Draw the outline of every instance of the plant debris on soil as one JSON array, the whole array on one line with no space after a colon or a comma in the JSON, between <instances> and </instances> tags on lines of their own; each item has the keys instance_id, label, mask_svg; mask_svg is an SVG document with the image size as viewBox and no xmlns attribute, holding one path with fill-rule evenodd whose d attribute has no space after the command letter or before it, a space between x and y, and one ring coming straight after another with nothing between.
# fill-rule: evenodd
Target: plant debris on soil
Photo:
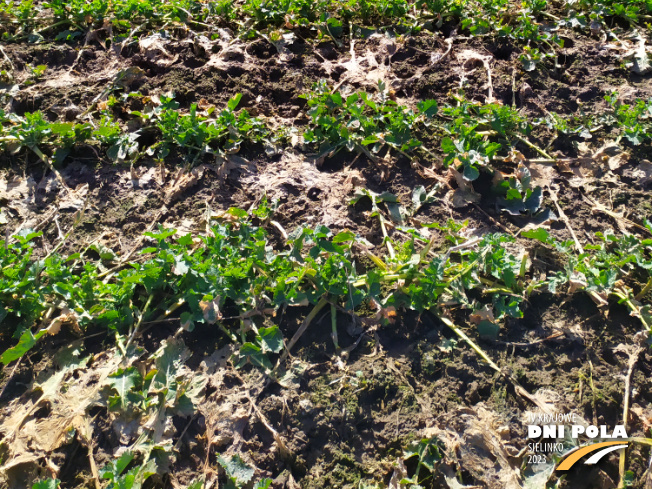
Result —
<instances>
[{"instance_id":1,"label":"plant debris on soil","mask_svg":"<svg viewBox=\"0 0 652 489\"><path fill-rule=\"evenodd\" d=\"M218 0L49 1L9 0L0 5L0 423L0 486L14 489L263 488L415 489L420 488L652 488L652 157L652 5L649 1L365 0ZM625 427L629 445L589 465L578 462L566 472L557 465L574 448L610 438L570 435L570 425ZM530 424L565 424L566 437L530 437Z\"/></svg>"}]
</instances>

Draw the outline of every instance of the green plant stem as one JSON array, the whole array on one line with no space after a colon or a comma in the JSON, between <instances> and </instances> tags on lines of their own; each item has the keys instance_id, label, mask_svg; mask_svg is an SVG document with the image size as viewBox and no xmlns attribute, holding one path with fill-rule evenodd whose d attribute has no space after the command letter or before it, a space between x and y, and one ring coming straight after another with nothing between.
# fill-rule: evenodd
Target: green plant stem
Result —
<instances>
[{"instance_id":1,"label":"green plant stem","mask_svg":"<svg viewBox=\"0 0 652 489\"><path fill-rule=\"evenodd\" d=\"M398 280L407 278L407 274L389 273L381 276L379 280L382 282L390 282ZM360 287L366 284L368 279L368 275L364 274L351 284L355 287Z\"/></svg>"},{"instance_id":2,"label":"green plant stem","mask_svg":"<svg viewBox=\"0 0 652 489\"><path fill-rule=\"evenodd\" d=\"M632 437L631 437L624 440L622 441L628 441L633 443L637 443L649 446L652 446L652 438Z\"/></svg>"},{"instance_id":3,"label":"green plant stem","mask_svg":"<svg viewBox=\"0 0 652 489\"><path fill-rule=\"evenodd\" d=\"M389 271L387 266L379 257L372 253L367 249L365 247L364 251L368 258L371 259L376 266L383 271L385 272ZM365 283L364 281L358 285L356 286L361 286Z\"/></svg>"},{"instance_id":4,"label":"green plant stem","mask_svg":"<svg viewBox=\"0 0 652 489\"><path fill-rule=\"evenodd\" d=\"M42 34L46 32L51 29L64 25L71 25L71 26L76 28L81 31L83 30L71 21L66 19L55 23L45 27L38 31L37 30L37 34Z\"/></svg>"},{"instance_id":5,"label":"green plant stem","mask_svg":"<svg viewBox=\"0 0 652 489\"><path fill-rule=\"evenodd\" d=\"M331 303L331 329L332 327L331 335L334 345L336 353L339 356L341 349L339 345L338 339L337 326L337 313L335 304Z\"/></svg>"},{"instance_id":6,"label":"green plant stem","mask_svg":"<svg viewBox=\"0 0 652 489\"><path fill-rule=\"evenodd\" d=\"M455 275L447 279L446 282L448 284L467 273L476 267L480 259L480 256L465 266L462 270Z\"/></svg>"},{"instance_id":7,"label":"green plant stem","mask_svg":"<svg viewBox=\"0 0 652 489\"><path fill-rule=\"evenodd\" d=\"M388 235L387 231L384 217L379 213L380 224L381 228L384 238L385 243L388 249L389 254L392 259L396 259L395 251Z\"/></svg>"},{"instance_id":8,"label":"green plant stem","mask_svg":"<svg viewBox=\"0 0 652 489\"><path fill-rule=\"evenodd\" d=\"M558 22L561 19L556 16L550 13L543 11L541 11L540 14Z\"/></svg>"},{"instance_id":9,"label":"green plant stem","mask_svg":"<svg viewBox=\"0 0 652 489\"><path fill-rule=\"evenodd\" d=\"M481 291L487 294L493 294L497 293L509 296L519 298L523 298L519 295L514 293L509 289L502 287L495 287L493 288L484 289Z\"/></svg>"},{"instance_id":10,"label":"green plant stem","mask_svg":"<svg viewBox=\"0 0 652 489\"><path fill-rule=\"evenodd\" d=\"M497 372L502 374L503 372L476 343L471 340L465 333L450 320L442 315L438 315L437 317L463 340L484 360Z\"/></svg>"},{"instance_id":11,"label":"green plant stem","mask_svg":"<svg viewBox=\"0 0 652 489\"><path fill-rule=\"evenodd\" d=\"M392 148L401 154L410 161L412 161L414 157L412 156L411 156L401 149L397 145L386 143L384 144L387 144Z\"/></svg>"},{"instance_id":12,"label":"green plant stem","mask_svg":"<svg viewBox=\"0 0 652 489\"><path fill-rule=\"evenodd\" d=\"M521 266L519 272L519 278L524 278L527 270L528 254L524 251L523 254L521 258Z\"/></svg>"},{"instance_id":13,"label":"green plant stem","mask_svg":"<svg viewBox=\"0 0 652 489\"><path fill-rule=\"evenodd\" d=\"M379 165L380 165L380 160L369 151L365 146L357 144L356 146L358 150L366 155L374 164Z\"/></svg>"},{"instance_id":14,"label":"green plant stem","mask_svg":"<svg viewBox=\"0 0 652 489\"><path fill-rule=\"evenodd\" d=\"M549 160L551 160L555 161L557 160L540 148L532 143L530 141L516 133L513 133L513 136L524 144L526 145L537 152L545 158Z\"/></svg>"},{"instance_id":15,"label":"green plant stem","mask_svg":"<svg viewBox=\"0 0 652 489\"><path fill-rule=\"evenodd\" d=\"M234 334L225 327L222 323L218 321L216 324L218 325L218 326L222 331L231 341L235 343L237 342L237 338L235 334Z\"/></svg>"},{"instance_id":16,"label":"green plant stem","mask_svg":"<svg viewBox=\"0 0 652 489\"><path fill-rule=\"evenodd\" d=\"M437 158L437 155L427 148L424 146L422 145L417 148L422 151L427 155L433 158Z\"/></svg>"},{"instance_id":17,"label":"green plant stem","mask_svg":"<svg viewBox=\"0 0 652 489\"><path fill-rule=\"evenodd\" d=\"M273 374L285 360L288 356L292 348L304 333L321 309L323 309L329 302L324 295L306 317L300 327L287 344L284 351L273 370Z\"/></svg>"},{"instance_id":18,"label":"green plant stem","mask_svg":"<svg viewBox=\"0 0 652 489\"><path fill-rule=\"evenodd\" d=\"M28 146L49 168L55 175L63 187L70 192L70 189L63 178L59 172L52 164L48 157L44 154L42 152L38 147L34 146Z\"/></svg>"},{"instance_id":19,"label":"green plant stem","mask_svg":"<svg viewBox=\"0 0 652 489\"><path fill-rule=\"evenodd\" d=\"M130 346L139 330L139 328L145 315L154 296L153 293L149 295L147 300L141 312L138 320L125 346L125 350L128 351Z\"/></svg>"},{"instance_id":20,"label":"green plant stem","mask_svg":"<svg viewBox=\"0 0 652 489\"><path fill-rule=\"evenodd\" d=\"M449 284L458 278L467 273L475 267L480 259L475 259L469 263L459 272L451 277L447 278L444 283ZM390 273L381 275L380 280L382 282L389 282L408 278L409 275L406 273L398 274L400 273ZM367 273L358 277L358 279L351 284L355 287L360 287L365 285L368 278ZM509 290L512 295L513 291Z\"/></svg>"},{"instance_id":21,"label":"green plant stem","mask_svg":"<svg viewBox=\"0 0 652 489\"><path fill-rule=\"evenodd\" d=\"M643 299L652 289L652 276L651 276L644 287L635 297L635 299L639 301Z\"/></svg>"},{"instance_id":22,"label":"green plant stem","mask_svg":"<svg viewBox=\"0 0 652 489\"><path fill-rule=\"evenodd\" d=\"M624 290L620 289L613 289L615 290L611 293L615 296L621 301L619 302L625 303L632 313L639 318L645 328L647 332L652 332L652 324L649 324L645 318L640 312L640 307L633 303L631 299L628 294Z\"/></svg>"}]
</instances>

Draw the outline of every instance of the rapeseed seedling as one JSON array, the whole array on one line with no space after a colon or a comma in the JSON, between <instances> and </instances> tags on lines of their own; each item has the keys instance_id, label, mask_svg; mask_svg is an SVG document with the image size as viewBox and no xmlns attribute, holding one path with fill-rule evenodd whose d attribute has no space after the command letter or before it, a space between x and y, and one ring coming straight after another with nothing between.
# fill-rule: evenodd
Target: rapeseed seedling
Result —
<instances>
[{"instance_id":1,"label":"rapeseed seedling","mask_svg":"<svg viewBox=\"0 0 652 489\"><path fill-rule=\"evenodd\" d=\"M394 149L403 154L411 153L423 144L412 134L418 124L426 124L437 112L437 102L430 100L420 101L416 110L401 106L386 96L384 85L379 81L379 94L375 97L365 92L358 92L347 95L331 91L324 80L313 86L313 91L303 96L307 102L311 125L303 134L305 143L316 146L320 156L332 156L343 149L352 152L362 152L368 155L378 155L385 146Z\"/></svg>"}]
</instances>

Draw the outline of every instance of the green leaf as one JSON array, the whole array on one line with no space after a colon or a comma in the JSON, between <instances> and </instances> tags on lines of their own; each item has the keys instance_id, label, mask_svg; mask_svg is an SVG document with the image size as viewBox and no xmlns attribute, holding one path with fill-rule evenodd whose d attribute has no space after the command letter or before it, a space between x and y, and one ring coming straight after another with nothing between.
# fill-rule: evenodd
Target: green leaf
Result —
<instances>
[{"instance_id":1,"label":"green leaf","mask_svg":"<svg viewBox=\"0 0 652 489\"><path fill-rule=\"evenodd\" d=\"M23 332L19 340L19 343L15 346L6 350L0 358L0 362L6 365L20 358L35 345L37 340L45 334L47 330L40 330L35 336L28 329L27 331Z\"/></svg>"},{"instance_id":2,"label":"green leaf","mask_svg":"<svg viewBox=\"0 0 652 489\"><path fill-rule=\"evenodd\" d=\"M376 104L373 100L367 98L366 97L364 101L366 105L376 112L378 111L378 108Z\"/></svg>"},{"instance_id":3,"label":"green leaf","mask_svg":"<svg viewBox=\"0 0 652 489\"><path fill-rule=\"evenodd\" d=\"M416 208L420 207L426 198L426 191L424 186L420 185L415 187L413 191L412 197L413 207Z\"/></svg>"},{"instance_id":4,"label":"green leaf","mask_svg":"<svg viewBox=\"0 0 652 489\"><path fill-rule=\"evenodd\" d=\"M37 482L32 485L32 489L58 489L60 484L60 480L56 479L45 479L47 480L42 480Z\"/></svg>"},{"instance_id":5,"label":"green leaf","mask_svg":"<svg viewBox=\"0 0 652 489\"><path fill-rule=\"evenodd\" d=\"M476 180L479 176L480 175L479 170L472 165L468 164L469 165L465 164L464 167L463 174L464 178L468 181L472 181Z\"/></svg>"},{"instance_id":6,"label":"green leaf","mask_svg":"<svg viewBox=\"0 0 652 489\"><path fill-rule=\"evenodd\" d=\"M276 325L265 328L260 328L259 330L260 340L265 350L269 350L275 353L280 352L283 348L283 337L277 325Z\"/></svg>"},{"instance_id":7,"label":"green leaf","mask_svg":"<svg viewBox=\"0 0 652 489\"><path fill-rule=\"evenodd\" d=\"M181 327L185 330L189 332L193 331L195 327L193 314L190 312L186 311L182 313L181 312L180 319Z\"/></svg>"},{"instance_id":8,"label":"green leaf","mask_svg":"<svg viewBox=\"0 0 652 489\"><path fill-rule=\"evenodd\" d=\"M49 127L53 134L62 135L64 135L70 132L73 128L73 124L71 123L50 123Z\"/></svg>"},{"instance_id":9,"label":"green leaf","mask_svg":"<svg viewBox=\"0 0 652 489\"><path fill-rule=\"evenodd\" d=\"M523 317L523 312L519 309L520 302L517 298L504 296L500 295L502 296L497 296L494 300L494 307L497 313L496 316L498 318L502 318L506 314L510 316L515 318L519 318Z\"/></svg>"},{"instance_id":10,"label":"green leaf","mask_svg":"<svg viewBox=\"0 0 652 489\"><path fill-rule=\"evenodd\" d=\"M435 202L436 198L435 196L440 187L437 183L428 194L424 186L417 186L413 191L412 198L413 208L410 214L414 215L418 212L423 205L430 204Z\"/></svg>"},{"instance_id":11,"label":"green leaf","mask_svg":"<svg viewBox=\"0 0 652 489\"><path fill-rule=\"evenodd\" d=\"M111 160L116 161L119 159L119 155L121 146L118 142L108 148L107 151L107 155Z\"/></svg>"},{"instance_id":12,"label":"green leaf","mask_svg":"<svg viewBox=\"0 0 652 489\"><path fill-rule=\"evenodd\" d=\"M426 117L431 118L436 114L438 110L438 106L436 100L427 100L418 102L417 106L420 112L424 114Z\"/></svg>"},{"instance_id":13,"label":"green leaf","mask_svg":"<svg viewBox=\"0 0 652 489\"><path fill-rule=\"evenodd\" d=\"M520 234L526 238L535 239L543 243L550 243L553 239L547 230L543 228L537 228L537 229L526 231Z\"/></svg>"},{"instance_id":14,"label":"green leaf","mask_svg":"<svg viewBox=\"0 0 652 489\"><path fill-rule=\"evenodd\" d=\"M634 471L628 470L625 473L625 477L623 478L624 486L625 487L630 487L634 486L634 485L636 478Z\"/></svg>"},{"instance_id":15,"label":"green leaf","mask_svg":"<svg viewBox=\"0 0 652 489\"><path fill-rule=\"evenodd\" d=\"M355 239L355 235L353 232L347 231L343 231L334 236L332 240L333 243L336 244L353 241Z\"/></svg>"},{"instance_id":16,"label":"green leaf","mask_svg":"<svg viewBox=\"0 0 652 489\"><path fill-rule=\"evenodd\" d=\"M242 95L241 93L237 93L234 97L229 100L227 105L230 110L235 110L239 104L240 100L241 102Z\"/></svg>"},{"instance_id":17,"label":"green leaf","mask_svg":"<svg viewBox=\"0 0 652 489\"><path fill-rule=\"evenodd\" d=\"M453 349L457 347L457 341L454 339L447 339L445 338L441 340L441 341L437 346L437 348L441 351L445 353L449 353L453 351Z\"/></svg>"},{"instance_id":18,"label":"green leaf","mask_svg":"<svg viewBox=\"0 0 652 489\"><path fill-rule=\"evenodd\" d=\"M247 213L245 210L233 207L230 207L226 212L226 213L238 218L245 219L247 218Z\"/></svg>"},{"instance_id":19,"label":"green leaf","mask_svg":"<svg viewBox=\"0 0 652 489\"><path fill-rule=\"evenodd\" d=\"M104 479L114 480L118 478L135 457L134 453L129 450L122 453L122 454L118 459L111 462L100 473L101 478Z\"/></svg>"},{"instance_id":20,"label":"green leaf","mask_svg":"<svg viewBox=\"0 0 652 489\"><path fill-rule=\"evenodd\" d=\"M385 204L390 214L391 219L396 223L401 224L404 220L402 211L402 207L398 203L392 202L386 202Z\"/></svg>"},{"instance_id":21,"label":"green leaf","mask_svg":"<svg viewBox=\"0 0 652 489\"><path fill-rule=\"evenodd\" d=\"M208 381L209 380L205 377L197 375L190 380L183 385L184 393L176 399L176 404L172 412L182 416L191 416L197 411L197 407L202 400L205 392L205 388Z\"/></svg>"},{"instance_id":22,"label":"green leaf","mask_svg":"<svg viewBox=\"0 0 652 489\"><path fill-rule=\"evenodd\" d=\"M156 473L156 463L154 459L149 459L144 465L136 466L123 475L118 475L119 472L112 473L111 470L103 472L104 477L113 480L109 484L106 489L141 489L147 479Z\"/></svg>"},{"instance_id":23,"label":"green leaf","mask_svg":"<svg viewBox=\"0 0 652 489\"><path fill-rule=\"evenodd\" d=\"M356 103L359 99L360 98L358 94L356 93L352 93L354 94L349 95L346 100L347 105L352 105ZM341 99L340 97L338 105L342 104L341 103Z\"/></svg>"},{"instance_id":24,"label":"green leaf","mask_svg":"<svg viewBox=\"0 0 652 489\"><path fill-rule=\"evenodd\" d=\"M441 144L442 151L445 153L453 154L457 152L457 149L455 145L450 137L446 137L442 139Z\"/></svg>"},{"instance_id":25,"label":"green leaf","mask_svg":"<svg viewBox=\"0 0 652 489\"><path fill-rule=\"evenodd\" d=\"M536 69L536 62L528 55L523 54L519 58L522 64L524 70L528 72L533 71Z\"/></svg>"},{"instance_id":26,"label":"green leaf","mask_svg":"<svg viewBox=\"0 0 652 489\"><path fill-rule=\"evenodd\" d=\"M394 194L390 192L387 191L380 194L374 194L375 196L376 202L386 202L397 203L398 201L398 197Z\"/></svg>"},{"instance_id":27,"label":"green leaf","mask_svg":"<svg viewBox=\"0 0 652 489\"><path fill-rule=\"evenodd\" d=\"M192 245L193 244L193 240L192 235L189 233L185 235L180 237L176 240L179 245L188 247Z\"/></svg>"},{"instance_id":28,"label":"green leaf","mask_svg":"<svg viewBox=\"0 0 652 489\"><path fill-rule=\"evenodd\" d=\"M171 388L173 383L176 379L177 373L182 363L188 355L182 340L172 338L166 341L163 347L158 350L154 355L156 359L155 363L157 372L154 378L154 384L157 389Z\"/></svg>"},{"instance_id":29,"label":"green leaf","mask_svg":"<svg viewBox=\"0 0 652 489\"><path fill-rule=\"evenodd\" d=\"M481 338L492 339L494 340L498 338L499 330L500 332L500 327L494 323L488 320L482 320L477 326L478 332Z\"/></svg>"},{"instance_id":30,"label":"green leaf","mask_svg":"<svg viewBox=\"0 0 652 489\"><path fill-rule=\"evenodd\" d=\"M133 389L142 382L142 377L135 367L130 367L126 369L120 369L116 372L109 375L107 382L118 394L118 399L114 402L110 403L110 407L118 407L125 411L128 405L128 395L131 391Z\"/></svg>"},{"instance_id":31,"label":"green leaf","mask_svg":"<svg viewBox=\"0 0 652 489\"><path fill-rule=\"evenodd\" d=\"M89 250L92 250L98 253L98 254L102 260L112 261L117 259L117 255L108 247L101 244L93 244L89 246Z\"/></svg>"},{"instance_id":32,"label":"green leaf","mask_svg":"<svg viewBox=\"0 0 652 489\"><path fill-rule=\"evenodd\" d=\"M53 291L60 295L65 299L70 300L74 293L75 289L71 284L67 283L58 282L52 286Z\"/></svg>"},{"instance_id":33,"label":"green leaf","mask_svg":"<svg viewBox=\"0 0 652 489\"><path fill-rule=\"evenodd\" d=\"M13 236L23 245L38 237L42 236L43 232L39 231L35 232L33 229L29 228L22 229L17 235Z\"/></svg>"},{"instance_id":34,"label":"green leaf","mask_svg":"<svg viewBox=\"0 0 652 489\"><path fill-rule=\"evenodd\" d=\"M435 466L442 458L438 445L438 439L435 437L429 439L425 438L407 448L404 453L404 459L407 460L415 456L418 456L418 464L426 468L431 472L434 472ZM416 483L419 481L409 481L412 483Z\"/></svg>"},{"instance_id":35,"label":"green leaf","mask_svg":"<svg viewBox=\"0 0 652 489\"><path fill-rule=\"evenodd\" d=\"M174 266L172 271L175 275L180 276L185 275L191 269L185 259L181 256L176 256L175 254L174 259Z\"/></svg>"},{"instance_id":36,"label":"green leaf","mask_svg":"<svg viewBox=\"0 0 652 489\"><path fill-rule=\"evenodd\" d=\"M272 479L270 479L266 478L261 480L254 485L253 489L268 489L272 483Z\"/></svg>"},{"instance_id":37,"label":"green leaf","mask_svg":"<svg viewBox=\"0 0 652 489\"><path fill-rule=\"evenodd\" d=\"M333 17L332 17L327 20L328 30L334 37L340 37L342 34L343 30L343 26L342 22L337 19Z\"/></svg>"},{"instance_id":38,"label":"green leaf","mask_svg":"<svg viewBox=\"0 0 652 489\"><path fill-rule=\"evenodd\" d=\"M203 489L204 483L204 481L200 479L199 479L192 482L188 485L187 489Z\"/></svg>"},{"instance_id":39,"label":"green leaf","mask_svg":"<svg viewBox=\"0 0 652 489\"><path fill-rule=\"evenodd\" d=\"M521 215L522 211L524 211L524 205L521 199L514 199L508 200L500 197L497 201L499 206L510 214L513 215Z\"/></svg>"},{"instance_id":40,"label":"green leaf","mask_svg":"<svg viewBox=\"0 0 652 489\"><path fill-rule=\"evenodd\" d=\"M497 151L501 149L502 145L499 143L494 142L487 144L485 147L485 155L487 158L491 159Z\"/></svg>"},{"instance_id":41,"label":"green leaf","mask_svg":"<svg viewBox=\"0 0 652 489\"><path fill-rule=\"evenodd\" d=\"M361 199L368 198L373 202L374 200L374 196L378 194L373 193L367 189L365 188L359 188L355 190L354 195L351 200L350 203L352 205L357 204Z\"/></svg>"},{"instance_id":42,"label":"green leaf","mask_svg":"<svg viewBox=\"0 0 652 489\"><path fill-rule=\"evenodd\" d=\"M160 243L169 237L174 235L175 233L176 235L176 229L161 229L160 231L156 233L152 232L146 232L145 231L144 236L152 238L156 240Z\"/></svg>"},{"instance_id":43,"label":"green leaf","mask_svg":"<svg viewBox=\"0 0 652 489\"><path fill-rule=\"evenodd\" d=\"M232 456L228 461L219 454L217 458L218 463L223 467L228 477L237 487L241 487L248 483L253 478L255 471L247 465L238 454Z\"/></svg>"},{"instance_id":44,"label":"green leaf","mask_svg":"<svg viewBox=\"0 0 652 489\"><path fill-rule=\"evenodd\" d=\"M240 354L243 358L241 362L238 364L238 368L242 367L246 362L247 358L253 365L261 367L265 369L271 369L272 365L270 361L267 357L262 351L260 347L250 342L245 342L240 349Z\"/></svg>"},{"instance_id":45,"label":"green leaf","mask_svg":"<svg viewBox=\"0 0 652 489\"><path fill-rule=\"evenodd\" d=\"M514 188L509 188L506 193L505 198L507 200L515 200L519 202L523 199L519 190Z\"/></svg>"},{"instance_id":46,"label":"green leaf","mask_svg":"<svg viewBox=\"0 0 652 489\"><path fill-rule=\"evenodd\" d=\"M362 140L361 145L365 146L371 144L376 143L380 140L377 137L372 135L373 136L369 136Z\"/></svg>"},{"instance_id":47,"label":"green leaf","mask_svg":"<svg viewBox=\"0 0 652 489\"><path fill-rule=\"evenodd\" d=\"M541 187L536 187L525 201L524 204L526 210L533 214L537 212L540 209L542 201L542 191Z\"/></svg>"}]
</instances>

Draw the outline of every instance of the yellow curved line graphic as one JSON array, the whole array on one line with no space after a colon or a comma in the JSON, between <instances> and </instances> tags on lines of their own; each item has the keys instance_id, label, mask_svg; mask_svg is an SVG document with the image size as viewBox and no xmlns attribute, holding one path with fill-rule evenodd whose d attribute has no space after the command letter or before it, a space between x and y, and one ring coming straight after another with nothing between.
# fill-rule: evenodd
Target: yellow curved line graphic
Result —
<instances>
[{"instance_id":1,"label":"yellow curved line graphic","mask_svg":"<svg viewBox=\"0 0 652 489\"><path fill-rule=\"evenodd\" d=\"M619 441L605 442L589 445L575 451L571 453L568 457L564 459L562 463L558 466L556 470L563 471L570 469L577 461L586 455L590 453L598 450L605 447L621 444L627 443L628 442L622 439Z\"/></svg>"}]
</instances>

